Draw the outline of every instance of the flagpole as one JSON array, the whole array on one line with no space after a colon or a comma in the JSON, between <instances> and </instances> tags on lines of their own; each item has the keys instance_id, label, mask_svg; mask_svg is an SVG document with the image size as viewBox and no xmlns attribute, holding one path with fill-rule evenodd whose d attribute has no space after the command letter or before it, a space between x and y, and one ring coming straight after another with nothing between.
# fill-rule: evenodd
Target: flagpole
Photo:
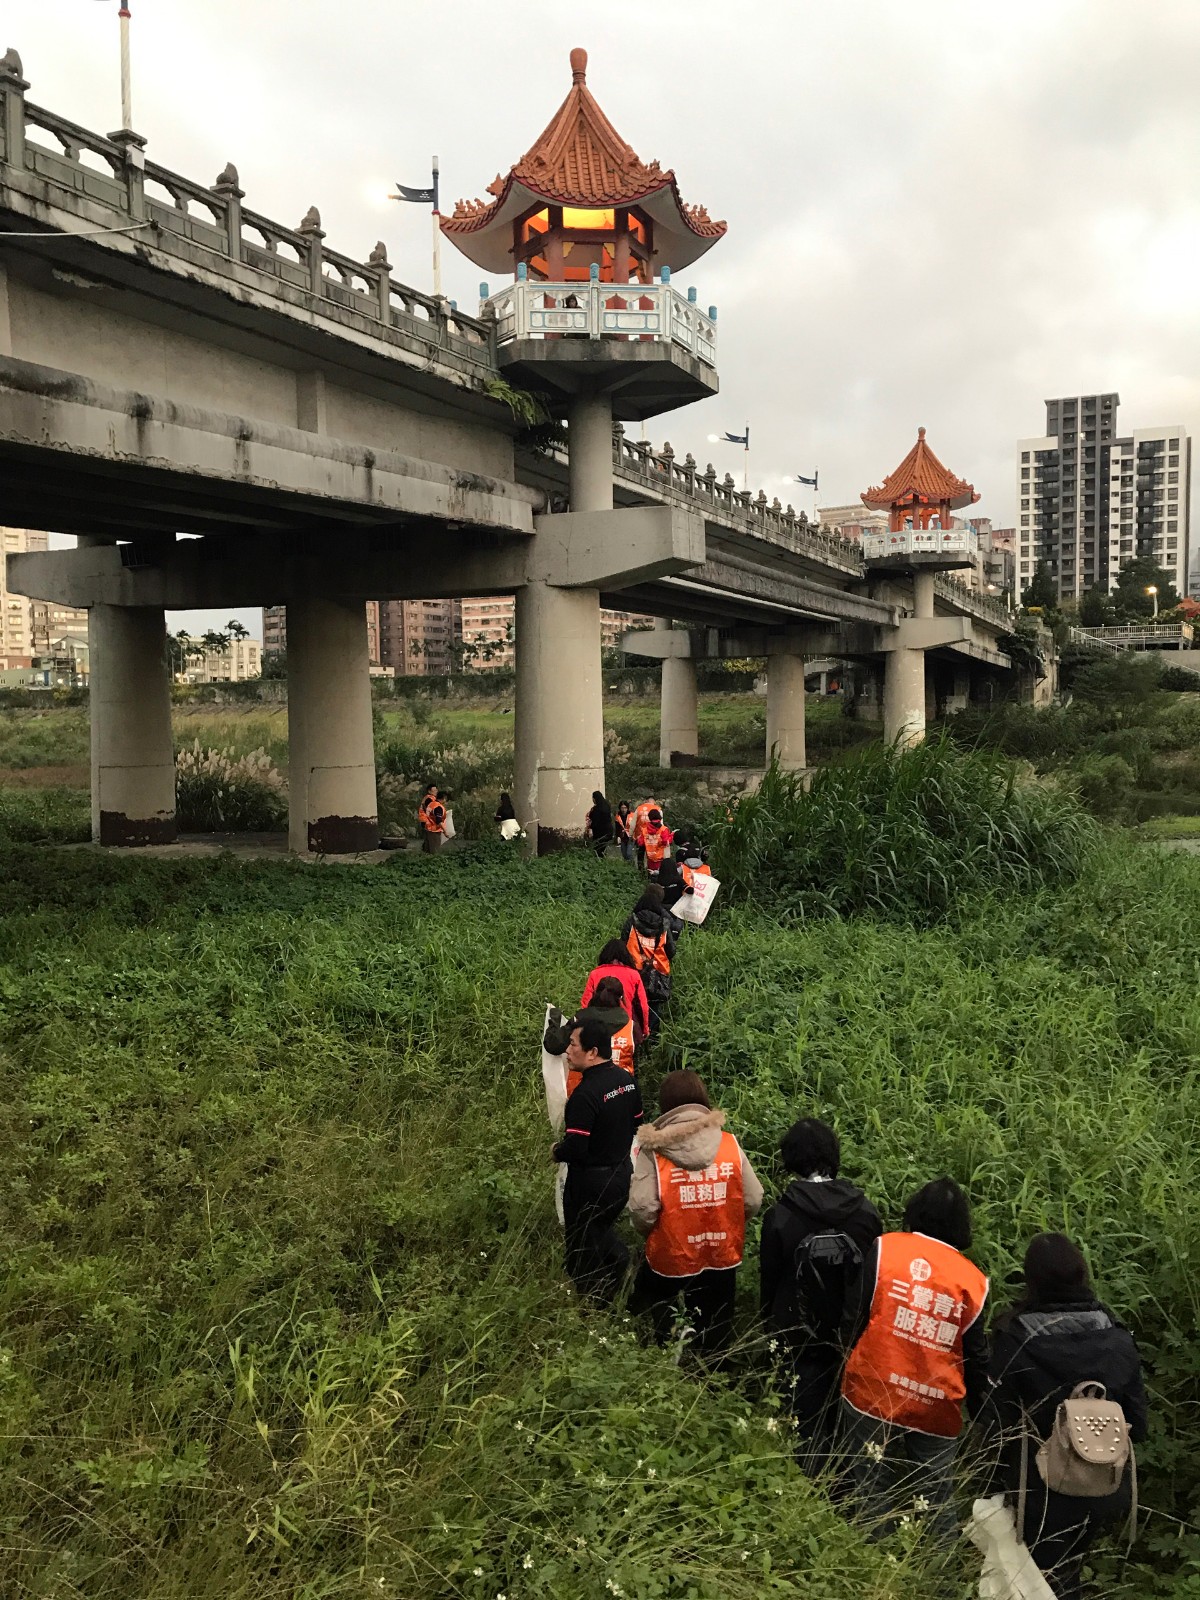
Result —
<instances>
[{"instance_id":1,"label":"flagpole","mask_svg":"<svg viewBox=\"0 0 1200 1600\"><path fill-rule=\"evenodd\" d=\"M748 494L748 463L750 431L750 426L747 420L745 433L744 464L743 492Z\"/></svg>"},{"instance_id":2,"label":"flagpole","mask_svg":"<svg viewBox=\"0 0 1200 1600\"><path fill-rule=\"evenodd\" d=\"M439 180L439 166L438 157L434 155L432 164L433 190L432 235L433 284L435 298L440 298L442 294L441 260L440 244L441 240L438 186Z\"/></svg>"},{"instance_id":3,"label":"flagpole","mask_svg":"<svg viewBox=\"0 0 1200 1600\"><path fill-rule=\"evenodd\" d=\"M129 29L131 14L127 0L122 0L119 11L120 33L120 62L121 78L122 126L124 131L132 131L130 48Z\"/></svg>"}]
</instances>

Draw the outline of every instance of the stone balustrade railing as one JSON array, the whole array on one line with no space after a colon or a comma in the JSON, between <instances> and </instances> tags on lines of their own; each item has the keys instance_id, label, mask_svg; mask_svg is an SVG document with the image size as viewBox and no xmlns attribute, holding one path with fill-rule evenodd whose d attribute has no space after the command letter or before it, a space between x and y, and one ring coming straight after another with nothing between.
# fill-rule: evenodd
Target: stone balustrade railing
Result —
<instances>
[{"instance_id":1,"label":"stone balustrade railing","mask_svg":"<svg viewBox=\"0 0 1200 1600\"><path fill-rule=\"evenodd\" d=\"M796 513L790 505L783 507L777 497L769 503L763 490L756 495L738 488L731 474L720 479L711 463L702 471L690 453L679 461L668 441L660 451L647 442L626 439L621 423L614 427L614 471L620 479L643 486L655 493L668 492L709 512L733 527L805 555L853 576L863 575L863 561L857 545L810 521L804 512Z\"/></svg>"},{"instance_id":2,"label":"stone balustrade railing","mask_svg":"<svg viewBox=\"0 0 1200 1600\"><path fill-rule=\"evenodd\" d=\"M145 140L129 132L104 137L27 102L20 58L11 49L0 60L0 192L28 176L37 180L36 198L58 212L75 212L82 232L139 235L158 252L246 283L246 268L256 274L255 288L269 292L274 284L305 297L315 311L338 307L369 319L380 337L418 339L434 359L450 354L462 365L495 375L492 329L448 302L393 281L384 245L380 241L364 263L327 248L317 209L312 207L296 228L289 228L244 208L237 170L231 162L209 187L145 160Z\"/></svg>"}]
</instances>

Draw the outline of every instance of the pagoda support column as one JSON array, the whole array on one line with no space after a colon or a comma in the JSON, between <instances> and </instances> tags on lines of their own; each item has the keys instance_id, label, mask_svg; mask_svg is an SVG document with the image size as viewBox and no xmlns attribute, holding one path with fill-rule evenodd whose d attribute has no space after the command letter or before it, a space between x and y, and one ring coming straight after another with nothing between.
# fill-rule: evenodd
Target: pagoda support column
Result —
<instances>
[{"instance_id":1,"label":"pagoda support column","mask_svg":"<svg viewBox=\"0 0 1200 1600\"><path fill-rule=\"evenodd\" d=\"M924 741L926 727L925 668L924 649L899 647L886 654L884 678L883 731L884 742L907 749Z\"/></svg>"},{"instance_id":2,"label":"pagoda support column","mask_svg":"<svg viewBox=\"0 0 1200 1600\"><path fill-rule=\"evenodd\" d=\"M515 804L531 850L543 855L579 839L593 790L604 790L603 697L599 590L587 588L563 588L537 578L518 590L516 600ZM612 410L608 395L584 395L574 400L568 413L569 494L571 511L600 511L613 509Z\"/></svg>"},{"instance_id":3,"label":"pagoda support column","mask_svg":"<svg viewBox=\"0 0 1200 1600\"><path fill-rule=\"evenodd\" d=\"M662 661L659 762L661 767L670 767L673 754L698 757L698 697L695 661L688 655L666 655Z\"/></svg>"},{"instance_id":4,"label":"pagoda support column","mask_svg":"<svg viewBox=\"0 0 1200 1600\"><path fill-rule=\"evenodd\" d=\"M918 618L926 619L934 617L935 612L934 608L935 592L933 571L916 571L913 575L914 615Z\"/></svg>"},{"instance_id":5,"label":"pagoda support column","mask_svg":"<svg viewBox=\"0 0 1200 1600\"><path fill-rule=\"evenodd\" d=\"M768 765L775 759L783 771L794 771L806 768L805 688L804 657L792 651L768 652L767 663L766 747Z\"/></svg>"}]
</instances>

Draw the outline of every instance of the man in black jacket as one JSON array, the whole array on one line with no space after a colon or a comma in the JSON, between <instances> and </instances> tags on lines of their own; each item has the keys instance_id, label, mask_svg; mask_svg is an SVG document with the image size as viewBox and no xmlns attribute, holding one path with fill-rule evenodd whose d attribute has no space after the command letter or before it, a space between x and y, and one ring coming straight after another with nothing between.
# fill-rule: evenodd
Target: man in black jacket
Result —
<instances>
[{"instance_id":1,"label":"man in black jacket","mask_svg":"<svg viewBox=\"0 0 1200 1600\"><path fill-rule=\"evenodd\" d=\"M553 1160L568 1164L563 1201L567 1269L579 1292L610 1302L619 1291L629 1265L630 1251L614 1227L627 1202L632 1174L630 1149L644 1112L636 1080L611 1060L611 1034L603 1024L589 1020L573 1028L565 1052L568 1066L583 1073L582 1080L566 1102L564 1135L552 1149Z\"/></svg>"},{"instance_id":2,"label":"man in black jacket","mask_svg":"<svg viewBox=\"0 0 1200 1600\"><path fill-rule=\"evenodd\" d=\"M835 1130L817 1119L801 1119L790 1128L781 1143L781 1156L793 1180L764 1217L760 1246L760 1294L762 1315L783 1367L797 1426L800 1461L808 1471L819 1471L825 1462L836 1415L837 1384L844 1353L839 1339L847 1285L883 1228L879 1213L858 1187L839 1178L840 1146Z\"/></svg>"}]
</instances>

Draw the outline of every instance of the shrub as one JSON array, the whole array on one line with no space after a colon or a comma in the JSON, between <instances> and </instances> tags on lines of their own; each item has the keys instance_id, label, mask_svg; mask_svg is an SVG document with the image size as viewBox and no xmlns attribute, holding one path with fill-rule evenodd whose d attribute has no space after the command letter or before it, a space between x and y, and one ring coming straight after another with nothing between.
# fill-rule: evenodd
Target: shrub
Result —
<instances>
[{"instance_id":1,"label":"shrub","mask_svg":"<svg viewBox=\"0 0 1200 1600\"><path fill-rule=\"evenodd\" d=\"M1158 686L1165 691L1191 693L1200 692L1200 674L1186 668L1168 664L1162 668Z\"/></svg>"},{"instance_id":2,"label":"shrub","mask_svg":"<svg viewBox=\"0 0 1200 1600\"><path fill-rule=\"evenodd\" d=\"M767 903L784 918L877 911L924 923L935 921L954 901L974 892L1031 888L1077 875L1095 840L1094 826L1069 796L1018 780L1013 765L987 752L961 753L943 739L903 753L894 748L872 748L854 761L819 769L807 790L803 778L771 766L758 793L742 798L728 819L716 818L711 845L715 872L733 894Z\"/></svg>"},{"instance_id":3,"label":"shrub","mask_svg":"<svg viewBox=\"0 0 1200 1600\"><path fill-rule=\"evenodd\" d=\"M282 776L262 748L239 756L230 749L203 748L198 738L191 747L179 752L176 759L176 802L178 827L185 832L242 832L275 831L287 825L286 785Z\"/></svg>"}]
</instances>

